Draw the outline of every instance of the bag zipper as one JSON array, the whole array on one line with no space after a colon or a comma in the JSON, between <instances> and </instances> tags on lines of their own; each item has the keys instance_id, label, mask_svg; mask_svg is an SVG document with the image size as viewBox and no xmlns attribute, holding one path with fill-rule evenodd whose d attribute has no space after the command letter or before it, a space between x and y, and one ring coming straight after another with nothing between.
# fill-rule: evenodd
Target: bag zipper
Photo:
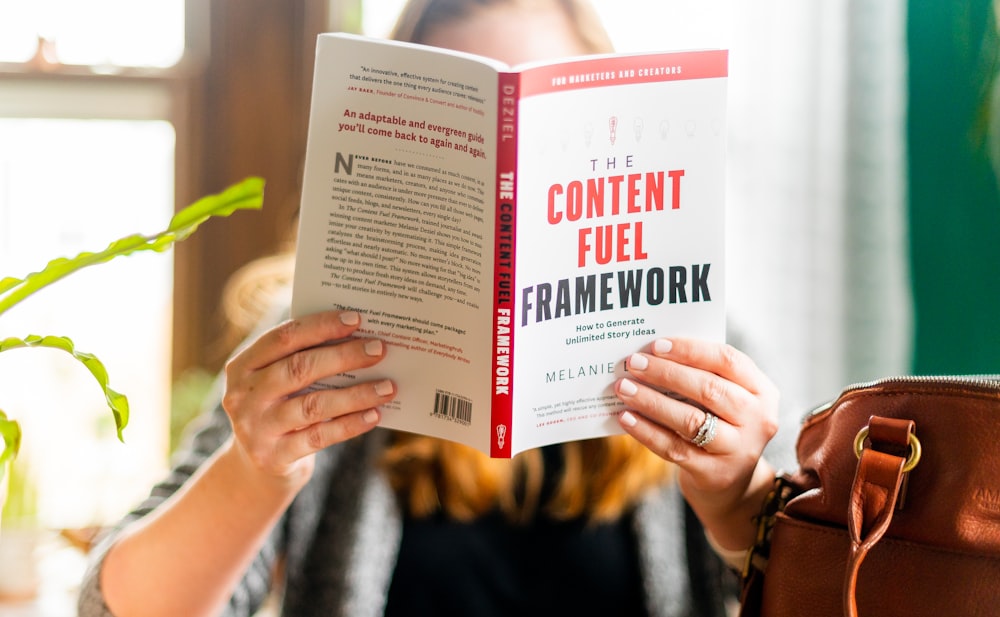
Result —
<instances>
[{"instance_id":1,"label":"bag zipper","mask_svg":"<svg viewBox=\"0 0 1000 617\"><path fill-rule=\"evenodd\" d=\"M924 376L914 375L908 376L904 375L884 377L862 382L856 382L844 387L838 397L814 408L806 413L802 419L802 423L826 411L843 395L853 391L891 384L929 384L938 383L965 386L1000 389L1000 375L981 374L983 375L928 375Z\"/></svg>"}]
</instances>

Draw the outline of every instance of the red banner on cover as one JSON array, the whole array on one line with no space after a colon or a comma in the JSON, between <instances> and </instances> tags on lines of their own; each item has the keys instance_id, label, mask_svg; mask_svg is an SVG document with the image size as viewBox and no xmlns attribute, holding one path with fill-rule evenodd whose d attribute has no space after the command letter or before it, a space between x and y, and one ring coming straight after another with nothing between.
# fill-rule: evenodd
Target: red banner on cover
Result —
<instances>
[{"instance_id":1,"label":"red banner on cover","mask_svg":"<svg viewBox=\"0 0 1000 617\"><path fill-rule=\"evenodd\" d=\"M554 66L543 66L524 70L521 74L521 98L539 94L609 85L624 85L657 82L727 77L728 73L728 50L704 50L655 55L638 54L625 56L584 58L576 62Z\"/></svg>"}]
</instances>

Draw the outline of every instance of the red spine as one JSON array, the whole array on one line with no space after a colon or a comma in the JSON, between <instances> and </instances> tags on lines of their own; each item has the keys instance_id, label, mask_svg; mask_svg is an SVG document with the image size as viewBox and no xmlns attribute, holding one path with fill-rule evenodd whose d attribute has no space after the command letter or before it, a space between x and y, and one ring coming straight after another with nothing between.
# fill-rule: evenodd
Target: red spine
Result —
<instances>
[{"instance_id":1,"label":"red spine","mask_svg":"<svg viewBox=\"0 0 1000 617\"><path fill-rule=\"evenodd\" d=\"M497 179L494 242L494 293L493 386L490 455L495 458L511 458L514 347L513 317L514 313L516 205L517 137L518 102L520 91L519 74L501 73L498 80L497 157Z\"/></svg>"}]
</instances>

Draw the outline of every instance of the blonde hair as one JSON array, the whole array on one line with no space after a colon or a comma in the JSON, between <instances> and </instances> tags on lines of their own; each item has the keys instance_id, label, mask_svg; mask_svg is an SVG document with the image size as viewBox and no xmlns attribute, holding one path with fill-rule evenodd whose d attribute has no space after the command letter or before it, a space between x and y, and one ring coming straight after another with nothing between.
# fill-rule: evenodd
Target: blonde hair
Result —
<instances>
[{"instance_id":1,"label":"blonde hair","mask_svg":"<svg viewBox=\"0 0 1000 617\"><path fill-rule=\"evenodd\" d=\"M643 494L670 481L674 468L626 434L559 445L559 470L552 487L545 485L545 458L541 450L529 450L510 460L494 459L463 445L424 436L396 432L380 462L403 507L413 516L422 517L441 512L457 520L469 520L498 508L513 522L526 522L539 513L561 520L583 517L595 522L613 520L636 504ZM432 29L453 24L481 9L506 6L539 7L541 0L411 0L403 7L390 38L421 43ZM239 323L242 327L260 317L261 307L273 300L272 293L263 298L257 297L274 286L259 284L266 264L285 274L291 270L287 256L284 261L262 262L247 266L253 273L235 278L230 290L230 318L248 309L252 319ZM563 10L587 53L605 53L613 50L611 42L593 8L582 0L545 0ZM254 283L250 294L245 291L247 280Z\"/></svg>"},{"instance_id":2,"label":"blonde hair","mask_svg":"<svg viewBox=\"0 0 1000 617\"><path fill-rule=\"evenodd\" d=\"M396 40L423 43L431 30L460 21L477 11L494 7L514 7L537 8L547 3L561 9L566 16L571 28L577 36L587 53L607 53L613 51L612 42L596 12L590 4L582 0L491 0L409 0L401 11L389 37Z\"/></svg>"},{"instance_id":3,"label":"blonde hair","mask_svg":"<svg viewBox=\"0 0 1000 617\"><path fill-rule=\"evenodd\" d=\"M595 522L613 520L635 505L643 494L670 481L674 468L628 435L622 435L562 444L559 448L561 459L554 486L545 486L545 458L541 450L529 450L510 460L493 459L468 446L419 435L398 432L382 458L382 465L403 507L413 516L424 517L440 512L458 520L467 521L497 508L512 522L527 522L539 513L561 520L583 517ZM493 7L539 7L539 0L408 0L390 35L392 39L421 43L433 29L458 23L474 12ZM572 28L588 53L605 53L613 50L610 39L593 8L584 0L547 0L564 11Z\"/></svg>"},{"instance_id":4,"label":"blonde hair","mask_svg":"<svg viewBox=\"0 0 1000 617\"><path fill-rule=\"evenodd\" d=\"M550 490L544 485L545 461L540 449L528 450L511 459L493 459L467 446L420 435L398 432L382 458L382 465L403 507L416 518L443 512L456 520L467 521L497 509L513 522L527 522L540 513L560 521L583 517L595 522L614 520L635 505L645 493L670 482L674 467L628 436L623 435L566 443L559 446L561 470Z\"/></svg>"}]
</instances>

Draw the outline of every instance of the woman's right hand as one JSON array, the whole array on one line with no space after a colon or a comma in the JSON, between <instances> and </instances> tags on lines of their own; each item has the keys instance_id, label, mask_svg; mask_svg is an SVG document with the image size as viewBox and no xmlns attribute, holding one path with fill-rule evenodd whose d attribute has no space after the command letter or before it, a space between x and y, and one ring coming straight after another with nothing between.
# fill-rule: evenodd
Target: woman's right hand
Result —
<instances>
[{"instance_id":1,"label":"woman's right hand","mask_svg":"<svg viewBox=\"0 0 1000 617\"><path fill-rule=\"evenodd\" d=\"M397 393L392 381L365 382L338 389L303 390L321 379L377 364L385 355L385 343L375 338L352 338L362 320L355 311L327 311L287 321L269 330L231 359L226 366L226 388L222 403L232 423L234 436L232 444L242 460L255 473L300 489L311 476L316 451L367 432L378 424L381 416L377 406L391 401Z\"/></svg>"},{"instance_id":2,"label":"woman's right hand","mask_svg":"<svg viewBox=\"0 0 1000 617\"><path fill-rule=\"evenodd\" d=\"M116 616L218 616L292 500L311 477L317 451L368 431L379 423L378 406L394 399L397 390L391 381L363 382L339 389L304 390L321 379L377 364L385 355L385 344L378 339L354 337L362 321L356 312L329 311L291 320L270 329L231 359L226 368L227 383L222 403L233 427L233 437L214 453L167 499L142 519L126 527L109 550L100 572L100 585L107 606ZM159 598L151 606L149 597Z\"/></svg>"}]
</instances>

